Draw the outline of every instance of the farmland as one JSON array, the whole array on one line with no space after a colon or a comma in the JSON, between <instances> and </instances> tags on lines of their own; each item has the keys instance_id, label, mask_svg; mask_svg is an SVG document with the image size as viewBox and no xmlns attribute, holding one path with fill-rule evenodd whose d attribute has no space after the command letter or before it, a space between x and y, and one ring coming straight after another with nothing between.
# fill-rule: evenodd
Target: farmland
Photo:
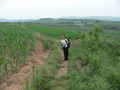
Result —
<instances>
[{"instance_id":1,"label":"farmland","mask_svg":"<svg viewBox=\"0 0 120 90\"><path fill-rule=\"evenodd\" d=\"M1 23L0 26L0 31L1 29L0 36L0 49L0 58L1 60L0 65L1 81L4 73L7 75L8 72L13 72L11 71L15 68L19 68L18 66L22 64L23 62L27 62L26 58L28 54L34 52L34 47L35 47L34 43L38 40L42 41L43 44L45 48L45 53L47 49L51 51L50 52L48 59L44 62L46 62L44 67L43 68L39 70L33 71L32 78L32 84L27 81L26 82L26 90L119 90L120 84L120 69L119 71L120 65L120 22L99 21L97 20L57 20L53 20L49 19L51 20L41 20L20 24L22 23L11 25L7 23ZM71 46L69 50L69 59L66 63L67 67L66 71L67 73L59 77L57 76L58 72L61 68L65 68L65 66L61 66L61 64L65 62L61 56L60 44L61 34L65 33L67 37L70 41L71 42ZM36 36L36 34L42 35L40 37Z\"/></svg>"},{"instance_id":2,"label":"farmland","mask_svg":"<svg viewBox=\"0 0 120 90\"><path fill-rule=\"evenodd\" d=\"M0 77L0 81L4 78L1 78L5 75L9 74L10 73L19 67L19 65L21 65L24 61L25 63L26 59L27 55L31 52L29 51L32 50L34 46L35 40L34 35L30 32L19 25L15 24L15 25L4 24L0 24L0 75L1 73Z\"/></svg>"},{"instance_id":3,"label":"farmland","mask_svg":"<svg viewBox=\"0 0 120 90\"><path fill-rule=\"evenodd\" d=\"M27 22L23 24L33 25L45 27L51 27L57 29L63 30L76 31L80 32L87 33L90 31L90 28L94 28L94 24L99 23L101 23L102 29L103 27L103 32L101 32L101 35L105 37L108 37L119 38L120 32L120 22L114 21L103 21L91 19L61 19L57 20L48 18L49 19L42 19L30 22Z\"/></svg>"}]
</instances>

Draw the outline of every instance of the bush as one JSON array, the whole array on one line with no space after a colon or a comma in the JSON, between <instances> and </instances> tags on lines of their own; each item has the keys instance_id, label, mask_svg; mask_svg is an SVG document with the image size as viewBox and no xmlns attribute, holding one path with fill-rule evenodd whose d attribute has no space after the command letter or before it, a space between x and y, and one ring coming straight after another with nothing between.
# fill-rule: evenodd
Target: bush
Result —
<instances>
[{"instance_id":1,"label":"bush","mask_svg":"<svg viewBox=\"0 0 120 90\"><path fill-rule=\"evenodd\" d=\"M119 50L117 50L119 44L118 42L113 44L112 42L115 40L111 41L109 40L109 45L106 44L107 41L108 43L108 39L107 38L103 38L99 36L99 34L101 30L102 29L98 27L100 26L95 26L95 29L91 30L92 31L83 38L84 39L78 40L76 41L78 42L73 41L70 43L73 43L71 47L70 53L71 57L70 55L69 67L68 72L70 74L70 78L68 84L68 90L119 90L120 84L120 77L119 79L120 74L119 70L120 60L118 53L119 53Z\"/></svg>"}]
</instances>

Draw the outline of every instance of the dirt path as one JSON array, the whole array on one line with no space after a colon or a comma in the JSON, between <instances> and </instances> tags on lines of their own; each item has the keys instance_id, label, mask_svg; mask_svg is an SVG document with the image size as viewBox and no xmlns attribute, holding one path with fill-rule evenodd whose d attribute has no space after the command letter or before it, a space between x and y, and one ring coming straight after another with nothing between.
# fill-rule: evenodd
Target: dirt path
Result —
<instances>
[{"instance_id":1,"label":"dirt path","mask_svg":"<svg viewBox=\"0 0 120 90\"><path fill-rule=\"evenodd\" d=\"M67 66L68 68L67 64L68 66L68 61L64 61L63 58L64 60L63 52L64 51L60 50L61 55L61 59L62 61L60 69L58 70L56 75L55 76L56 79L55 80L56 84L54 86L51 90L67 90L66 87L67 80L64 78L63 78L66 74L67 76L67 68L68 70Z\"/></svg>"},{"instance_id":2,"label":"dirt path","mask_svg":"<svg viewBox=\"0 0 120 90\"><path fill-rule=\"evenodd\" d=\"M32 55L30 55L27 57L28 61L26 62L22 65L21 65L17 71L18 72L15 72L8 76L8 78L5 82L0 85L0 90L25 90L26 77L27 78L28 76L29 82L31 82L31 78L30 78L32 75L32 68L34 65L35 69L36 70L42 68L45 62L44 60L47 59L48 55L49 55L49 51L45 52L44 53L44 48L43 44L39 41L37 41L35 45L36 45L35 50Z\"/></svg>"},{"instance_id":3,"label":"dirt path","mask_svg":"<svg viewBox=\"0 0 120 90\"><path fill-rule=\"evenodd\" d=\"M63 61L62 60L61 67L60 69L59 69L57 74L56 77L60 77L66 74L67 74L67 69L68 61ZM60 54L61 52L61 59L63 60L64 56L63 55L63 51L61 49Z\"/></svg>"}]
</instances>

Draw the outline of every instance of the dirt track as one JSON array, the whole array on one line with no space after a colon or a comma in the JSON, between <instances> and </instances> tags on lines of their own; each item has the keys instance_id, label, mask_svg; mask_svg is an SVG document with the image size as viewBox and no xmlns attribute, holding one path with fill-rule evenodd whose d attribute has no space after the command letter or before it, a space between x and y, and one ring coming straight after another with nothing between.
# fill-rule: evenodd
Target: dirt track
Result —
<instances>
[{"instance_id":1,"label":"dirt track","mask_svg":"<svg viewBox=\"0 0 120 90\"><path fill-rule=\"evenodd\" d=\"M67 74L67 69L68 61L62 61L61 66L61 67L58 71L56 77L60 77L66 74ZM61 54L61 59L63 59L64 58L62 49L60 52Z\"/></svg>"}]
</instances>

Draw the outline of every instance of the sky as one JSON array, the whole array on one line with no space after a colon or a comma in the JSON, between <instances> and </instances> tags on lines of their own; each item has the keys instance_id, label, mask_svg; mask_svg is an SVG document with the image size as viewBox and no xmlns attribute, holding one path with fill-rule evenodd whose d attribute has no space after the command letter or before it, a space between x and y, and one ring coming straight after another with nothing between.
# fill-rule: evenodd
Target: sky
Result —
<instances>
[{"instance_id":1,"label":"sky","mask_svg":"<svg viewBox=\"0 0 120 90\"><path fill-rule=\"evenodd\" d=\"M120 17L120 0L0 0L0 18L11 19L32 19L49 18L56 18L64 16L64 17L71 16L85 17L88 16L113 16Z\"/></svg>"}]
</instances>

